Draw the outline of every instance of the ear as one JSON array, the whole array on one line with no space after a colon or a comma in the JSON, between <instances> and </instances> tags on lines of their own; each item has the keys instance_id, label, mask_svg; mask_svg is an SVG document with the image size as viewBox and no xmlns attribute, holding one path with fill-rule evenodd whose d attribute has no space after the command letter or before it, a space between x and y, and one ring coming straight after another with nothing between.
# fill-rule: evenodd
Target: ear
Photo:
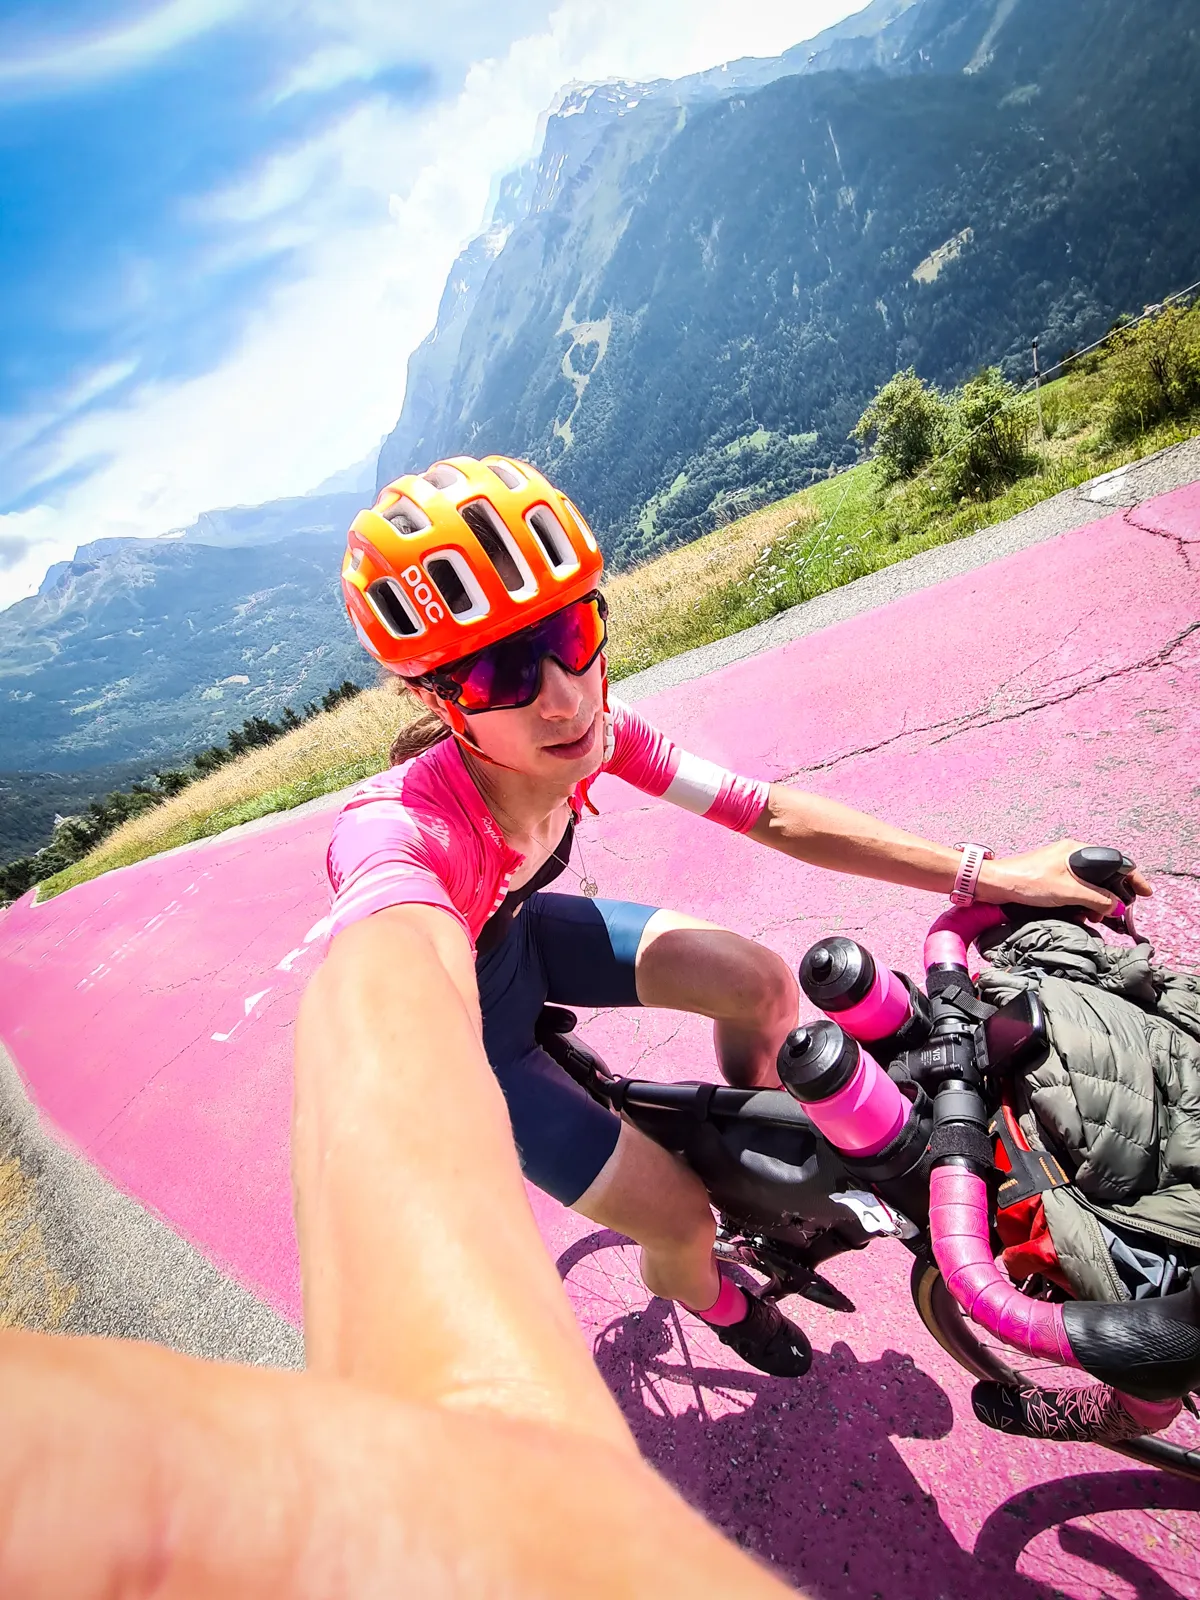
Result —
<instances>
[{"instance_id":1,"label":"ear","mask_svg":"<svg viewBox=\"0 0 1200 1600\"><path fill-rule=\"evenodd\" d=\"M456 709L450 706L437 695L435 691L423 685L408 680L406 685L409 693L423 706L434 714L444 723L453 728L454 720L450 713Z\"/></svg>"}]
</instances>

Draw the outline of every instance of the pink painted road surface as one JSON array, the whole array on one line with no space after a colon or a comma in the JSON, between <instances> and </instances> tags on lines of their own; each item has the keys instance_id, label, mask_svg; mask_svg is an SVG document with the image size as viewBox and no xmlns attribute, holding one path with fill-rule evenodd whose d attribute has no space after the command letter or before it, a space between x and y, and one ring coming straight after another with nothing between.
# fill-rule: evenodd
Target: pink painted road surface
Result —
<instances>
[{"instance_id":1,"label":"pink painted road surface","mask_svg":"<svg viewBox=\"0 0 1200 1600\"><path fill-rule=\"evenodd\" d=\"M1194 485L641 702L641 709L690 749L750 774L795 781L946 841L978 837L1009 851L1065 834L1130 847L1158 887L1140 922L1167 961L1200 966L1197 774L1200 770L1200 486ZM967 1380L923 1331L907 1298L905 1253L888 1243L833 1263L828 1273L859 1305L853 1317L794 1302L818 1352L810 1378L781 1384L745 1369L696 1324L639 1291L622 1246L535 1194L534 1209L596 1354L647 1454L735 1537L821 1596L959 1597L978 1585L994 1596L1200 1596L1200 1496L1194 1488L1089 1448L1053 1448L997 1437L972 1421ZM320 958L328 814L311 814L112 874L38 908L22 901L0 921L0 1031L36 1101L71 1142L237 1279L294 1319L300 1313L287 1164L290 1031L301 989ZM683 907L764 940L793 962L820 933L852 932L892 963L915 971L931 898L805 869L605 779L581 843L603 894ZM659 1078L713 1076L711 1052L698 1020L631 1010L589 1020L586 1035L621 1069Z\"/></svg>"}]
</instances>

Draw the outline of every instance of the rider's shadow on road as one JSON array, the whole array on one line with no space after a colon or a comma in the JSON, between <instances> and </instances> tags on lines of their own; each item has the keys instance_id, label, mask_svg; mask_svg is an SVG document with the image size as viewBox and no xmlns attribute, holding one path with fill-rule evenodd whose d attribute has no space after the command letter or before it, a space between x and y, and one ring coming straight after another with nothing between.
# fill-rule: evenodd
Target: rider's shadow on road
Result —
<instances>
[{"instance_id":1,"label":"rider's shadow on road","mask_svg":"<svg viewBox=\"0 0 1200 1600\"><path fill-rule=\"evenodd\" d=\"M839 1340L828 1355L816 1352L811 1377L801 1382L777 1380L745 1368L711 1365L684 1329L670 1303L653 1299L644 1310L616 1318L596 1343L595 1358L647 1458L710 1520L814 1595L895 1600L956 1600L986 1586L1006 1597L1049 1600L1052 1591L963 1551L892 1443L893 1437L942 1438L953 1425L951 1406L942 1389L906 1355L891 1352L864 1364Z\"/></svg>"}]
</instances>

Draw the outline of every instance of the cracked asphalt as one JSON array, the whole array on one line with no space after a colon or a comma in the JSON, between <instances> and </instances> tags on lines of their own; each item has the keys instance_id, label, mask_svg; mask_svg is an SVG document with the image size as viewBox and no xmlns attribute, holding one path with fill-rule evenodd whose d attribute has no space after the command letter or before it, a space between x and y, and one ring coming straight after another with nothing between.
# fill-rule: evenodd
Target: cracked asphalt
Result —
<instances>
[{"instance_id":1,"label":"cracked asphalt","mask_svg":"<svg viewBox=\"0 0 1200 1600\"><path fill-rule=\"evenodd\" d=\"M1129 848L1157 884L1139 924L1167 962L1200 966L1200 481L1200 446L1191 444L797 609L760 628L624 681L619 691L690 749L754 775L796 781L940 839L979 838L1006 852L1066 834ZM321 955L328 805L289 814L86 884L40 908L23 901L0 919L0 1035L34 1104L0 1072L0 1315L36 1326L147 1336L210 1355L283 1362L300 1360L299 1289L287 1167L290 1029L301 990ZM904 1253L887 1242L831 1264L828 1275L860 1308L854 1317L797 1303L818 1354L809 1380L785 1386L745 1370L697 1324L646 1298L620 1244L535 1193L530 1199L590 1342L648 1456L734 1537L823 1595L958 1596L980 1582L997 1596L1200 1594L1197 1491L1089 1450L998 1438L973 1422L966 1378L926 1335L908 1302ZM677 906L763 939L793 963L824 932L851 932L895 967L916 970L931 897L800 867L604 778L580 843L603 894ZM619 1068L655 1077L712 1077L711 1045L698 1019L629 1010L585 1019L586 1037Z\"/></svg>"}]
</instances>

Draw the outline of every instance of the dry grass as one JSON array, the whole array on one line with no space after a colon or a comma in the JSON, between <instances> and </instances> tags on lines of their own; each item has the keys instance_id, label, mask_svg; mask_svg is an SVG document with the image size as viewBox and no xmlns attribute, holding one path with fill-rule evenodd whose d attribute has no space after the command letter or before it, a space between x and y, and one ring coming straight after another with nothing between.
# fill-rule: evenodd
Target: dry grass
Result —
<instances>
[{"instance_id":1,"label":"dry grass","mask_svg":"<svg viewBox=\"0 0 1200 1600\"><path fill-rule=\"evenodd\" d=\"M321 713L267 747L251 751L182 791L179 795L125 823L77 864L47 880L38 891L44 899L100 874L348 786L387 766L390 745L402 723L412 715L412 704L390 685L368 690L328 713ZM611 609L609 659L614 678L622 676L729 632L729 602L765 548L777 537L800 530L817 512L799 496L792 496L613 579L605 586Z\"/></svg>"},{"instance_id":2,"label":"dry grass","mask_svg":"<svg viewBox=\"0 0 1200 1600\"><path fill-rule=\"evenodd\" d=\"M803 493L784 499L640 566L612 578L604 586L610 609L609 664L615 679L727 634L730 602L766 547L784 534L793 534L817 518L817 509Z\"/></svg>"},{"instance_id":3,"label":"dry grass","mask_svg":"<svg viewBox=\"0 0 1200 1600\"><path fill-rule=\"evenodd\" d=\"M398 697L394 686L371 688L330 712L319 714L268 746L251 751L183 790L179 795L125 823L77 864L47 881L40 890L43 898L104 872L275 811L287 809L353 783L387 766L390 745L401 723L412 714L409 701Z\"/></svg>"}]
</instances>

